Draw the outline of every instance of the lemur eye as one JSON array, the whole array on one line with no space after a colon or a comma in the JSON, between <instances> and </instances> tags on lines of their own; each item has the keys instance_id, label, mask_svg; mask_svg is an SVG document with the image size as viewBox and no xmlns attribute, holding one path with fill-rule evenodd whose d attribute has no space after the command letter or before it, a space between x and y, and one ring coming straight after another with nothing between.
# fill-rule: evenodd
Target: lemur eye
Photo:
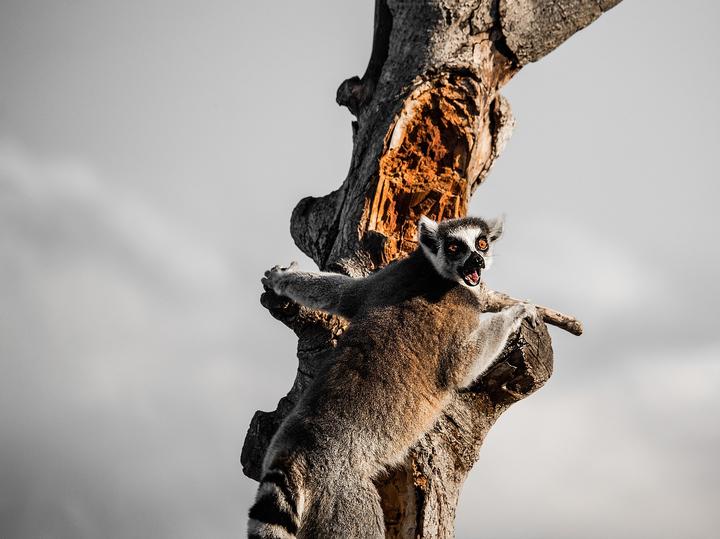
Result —
<instances>
[{"instance_id":1,"label":"lemur eye","mask_svg":"<svg viewBox=\"0 0 720 539\"><path fill-rule=\"evenodd\" d=\"M452 253L456 253L458 251L459 247L457 243L449 243L447 247L448 252Z\"/></svg>"},{"instance_id":2,"label":"lemur eye","mask_svg":"<svg viewBox=\"0 0 720 539\"><path fill-rule=\"evenodd\" d=\"M483 238L478 238L476 242L476 246L478 250L484 251L488 249L488 241Z\"/></svg>"}]
</instances>

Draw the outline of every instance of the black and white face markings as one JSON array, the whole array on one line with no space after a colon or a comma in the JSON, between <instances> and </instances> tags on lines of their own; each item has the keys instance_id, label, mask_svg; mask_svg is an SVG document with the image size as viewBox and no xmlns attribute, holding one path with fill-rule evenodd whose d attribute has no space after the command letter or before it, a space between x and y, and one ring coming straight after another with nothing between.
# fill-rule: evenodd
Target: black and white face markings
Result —
<instances>
[{"instance_id":1,"label":"black and white face markings","mask_svg":"<svg viewBox=\"0 0 720 539\"><path fill-rule=\"evenodd\" d=\"M452 231L443 241L443 251L449 265L453 265L458 275L468 287L473 287L479 285L481 272L487 266L485 258L488 254L489 244L485 230L472 226Z\"/></svg>"},{"instance_id":2,"label":"black and white face markings","mask_svg":"<svg viewBox=\"0 0 720 539\"><path fill-rule=\"evenodd\" d=\"M420 232L419 238L425 252L441 275L472 288L479 284L482 270L488 268L492 262L492 243L502 235L503 219L497 219L488 221L478 218L465 218L446 221L438 224L432 220L422 217L419 228Z\"/></svg>"}]
</instances>

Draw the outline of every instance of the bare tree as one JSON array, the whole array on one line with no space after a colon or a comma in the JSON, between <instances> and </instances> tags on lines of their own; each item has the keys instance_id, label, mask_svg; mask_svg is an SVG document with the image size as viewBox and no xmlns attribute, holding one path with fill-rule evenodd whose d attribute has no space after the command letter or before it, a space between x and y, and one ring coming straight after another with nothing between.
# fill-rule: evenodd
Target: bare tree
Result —
<instances>
[{"instance_id":1,"label":"bare tree","mask_svg":"<svg viewBox=\"0 0 720 539\"><path fill-rule=\"evenodd\" d=\"M621 0L376 0L373 48L365 75L345 80L337 90L337 102L346 107L358 118L353 123L353 152L348 175L339 189L321 198L308 197L300 201L292 213L291 233L296 245L323 269L356 276L364 275L414 250L417 219L424 214L437 220L465 216L471 194L482 183L507 142L514 124L508 102L497 92L524 64L537 61ZM459 392L433 428L412 449L403 467L376 483L382 498L388 538L453 538L454 519L460 488L478 456L485 435L504 409L540 388L552 374L552 348L545 324L533 328L525 324L503 356L470 390ZM245 474L258 481L262 459L272 435L307 386L321 362L345 327L344 320L308 310L266 291L261 300L266 309L297 333L299 365L295 383L274 412L255 412L243 447L242 462ZM583 331L579 321L550 309L542 308L543 320L579 335ZM495 311L518 300L485 288L485 309Z\"/></svg>"}]
</instances>

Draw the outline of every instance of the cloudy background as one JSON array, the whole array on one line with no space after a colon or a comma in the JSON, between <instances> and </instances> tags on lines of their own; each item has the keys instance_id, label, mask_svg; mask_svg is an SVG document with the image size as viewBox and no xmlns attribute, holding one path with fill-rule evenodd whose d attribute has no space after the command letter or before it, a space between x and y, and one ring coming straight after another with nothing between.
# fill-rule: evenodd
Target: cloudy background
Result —
<instances>
[{"instance_id":1,"label":"cloudy background","mask_svg":"<svg viewBox=\"0 0 720 539\"><path fill-rule=\"evenodd\" d=\"M333 104L336 86L346 77L363 72L371 44L372 1L199 2L195 1L99 2L77 0L4 0L0 5L0 535L1 539L228 538L242 536L254 484L242 475L238 455L253 410L273 408L293 379L295 338L259 306L259 278L265 267L295 259L309 263L294 247L288 233L289 212L302 195L328 193L344 179L351 149L349 113ZM489 280L493 287L578 315L588 328L581 339L553 329L557 371L545 389L508 411L492 431L464 491L457 518L458 538L704 538L716 535L720 522L720 341L718 312L720 261L717 156L720 140L718 3L626 1L539 63L525 68L505 89L517 119L515 135L470 208L478 215L508 214L507 233Z\"/></svg>"}]
</instances>

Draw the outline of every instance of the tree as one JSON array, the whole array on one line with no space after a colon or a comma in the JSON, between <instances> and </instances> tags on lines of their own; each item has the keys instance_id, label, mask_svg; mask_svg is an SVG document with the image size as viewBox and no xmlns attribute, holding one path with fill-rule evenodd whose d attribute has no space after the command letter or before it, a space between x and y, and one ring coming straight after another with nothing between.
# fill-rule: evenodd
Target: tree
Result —
<instances>
[{"instance_id":1,"label":"tree","mask_svg":"<svg viewBox=\"0 0 720 539\"><path fill-rule=\"evenodd\" d=\"M613 0L376 0L373 47L365 75L345 80L337 90L337 102L358 118L353 123L353 151L348 175L339 189L321 198L308 197L299 202L291 217L291 233L296 245L324 270L362 276L414 250L417 219L424 214L436 220L465 216L471 194L482 183L507 142L514 124L508 103L498 90L527 63L537 61L621 0ZM403 467L376 483L382 498L388 538L453 538L455 510L461 486L479 454L484 437L498 417L509 406L540 388L552 374L552 346L545 324L533 328L525 324L499 360L470 390L458 393L434 427L412 449ZM298 337L298 372L293 386L274 412L255 412L241 456L244 474L258 481L262 459L272 435L312 379L316 368L344 330L344 320L308 310L266 291L260 300L273 316L295 331ZM544 320L579 335L583 329L578 321L548 308L540 309ZM496 311L518 300L485 288L485 309Z\"/></svg>"}]
</instances>

